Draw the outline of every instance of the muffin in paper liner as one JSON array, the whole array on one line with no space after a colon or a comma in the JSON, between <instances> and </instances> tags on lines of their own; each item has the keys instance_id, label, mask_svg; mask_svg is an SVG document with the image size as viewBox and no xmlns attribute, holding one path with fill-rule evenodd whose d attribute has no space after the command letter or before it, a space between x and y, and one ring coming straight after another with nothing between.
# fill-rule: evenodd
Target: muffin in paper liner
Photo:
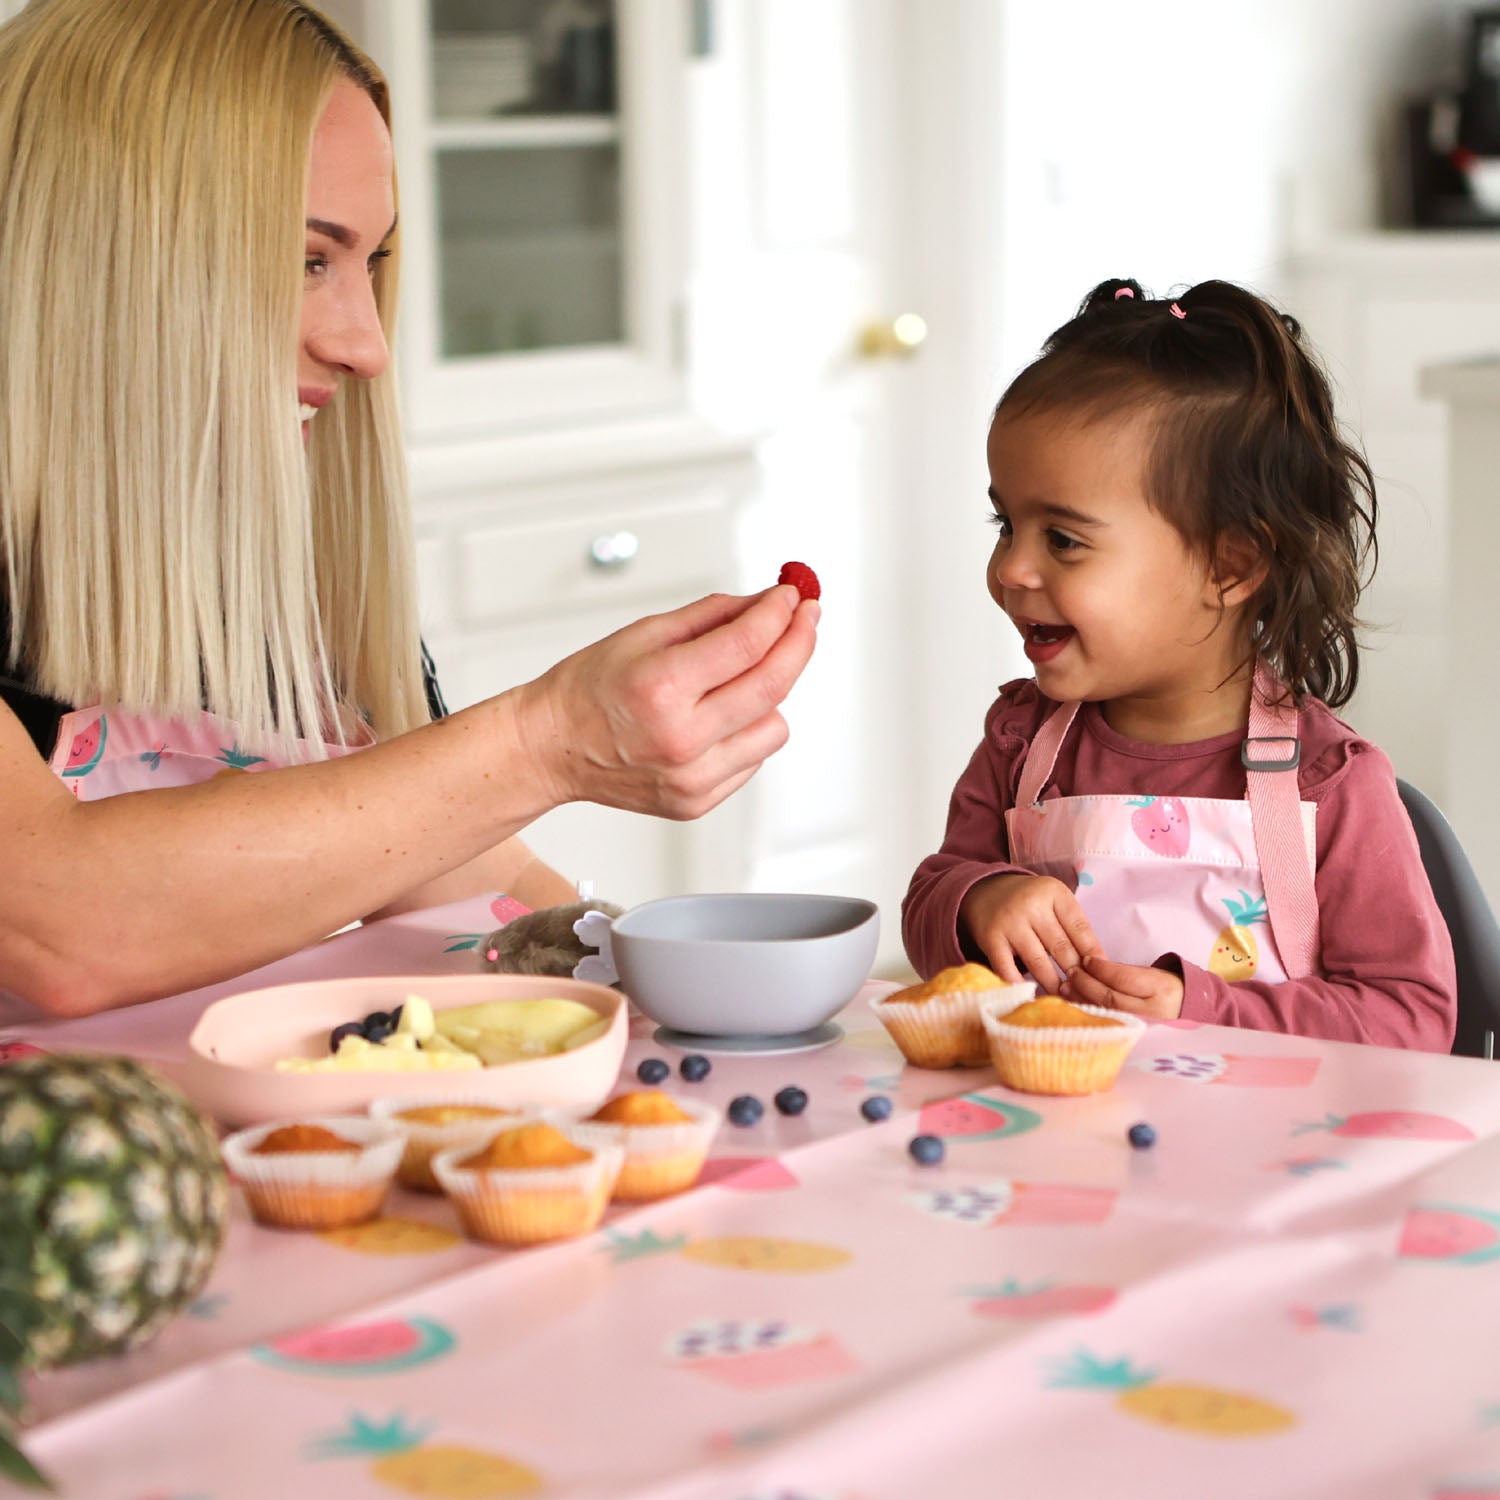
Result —
<instances>
[{"instance_id":1,"label":"muffin in paper liner","mask_svg":"<svg viewBox=\"0 0 1500 1500\"><path fill-rule=\"evenodd\" d=\"M536 1117L536 1111L504 1109L476 1096L446 1093L441 1097L378 1098L368 1106L371 1118L388 1122L403 1135L405 1146L396 1176L398 1182L413 1190L434 1193L443 1192L431 1167L432 1158L441 1151L465 1146L477 1149L498 1131ZM406 1113L413 1110L448 1112L482 1111L469 1118L433 1119L410 1119Z\"/></svg>"},{"instance_id":2,"label":"muffin in paper liner","mask_svg":"<svg viewBox=\"0 0 1500 1500\"><path fill-rule=\"evenodd\" d=\"M1081 1095L1104 1091L1112 1086L1126 1058L1145 1029L1145 1022L1133 1014L1070 1001L1077 1010L1117 1023L1109 1026L1058 1026L1032 1027L1006 1024L1005 1016L1030 997L1012 1000L997 995L979 1007L992 1061L1002 1083L1015 1090L1052 1095Z\"/></svg>"},{"instance_id":3,"label":"muffin in paper liner","mask_svg":"<svg viewBox=\"0 0 1500 1500\"><path fill-rule=\"evenodd\" d=\"M582 1145L592 1148L595 1143L614 1144L623 1150L623 1164L612 1194L617 1201L644 1201L668 1196L689 1189L696 1181L712 1141L722 1121L722 1113L713 1106L693 1100L673 1099L673 1103L692 1119L683 1123L627 1124L568 1117L571 1135Z\"/></svg>"},{"instance_id":4,"label":"muffin in paper liner","mask_svg":"<svg viewBox=\"0 0 1500 1500\"><path fill-rule=\"evenodd\" d=\"M227 1166L244 1190L249 1210L258 1223L279 1228L321 1230L355 1225L378 1215L403 1152L401 1134L385 1122L357 1116L329 1116L272 1122L231 1134L220 1145ZM316 1125L358 1145L358 1152L321 1151L256 1154L254 1149L274 1131L292 1125Z\"/></svg>"},{"instance_id":5,"label":"muffin in paper liner","mask_svg":"<svg viewBox=\"0 0 1500 1500\"><path fill-rule=\"evenodd\" d=\"M1035 995L1036 985L1029 981L1013 984L998 981L993 987L956 990L915 1001L902 1001L906 989L870 1002L870 1008L894 1040L908 1062L917 1067L933 1069L986 1067L991 1061L989 1041L980 1017L981 1002L998 997L1017 1005ZM910 986L911 991L925 986Z\"/></svg>"},{"instance_id":6,"label":"muffin in paper liner","mask_svg":"<svg viewBox=\"0 0 1500 1500\"><path fill-rule=\"evenodd\" d=\"M481 1148L471 1145L439 1152L430 1160L434 1175L456 1209L469 1236L499 1245L519 1247L583 1235L598 1227L624 1160L623 1148L611 1142L589 1142L580 1137L573 1122L552 1118L548 1122L580 1149L590 1152L589 1160L564 1166L500 1168L469 1168L459 1165Z\"/></svg>"}]
</instances>

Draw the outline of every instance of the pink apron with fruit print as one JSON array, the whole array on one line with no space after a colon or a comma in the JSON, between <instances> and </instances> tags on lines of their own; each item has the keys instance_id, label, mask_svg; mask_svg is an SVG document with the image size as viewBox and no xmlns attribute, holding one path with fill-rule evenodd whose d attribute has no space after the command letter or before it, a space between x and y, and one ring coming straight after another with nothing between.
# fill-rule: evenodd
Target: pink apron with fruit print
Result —
<instances>
[{"instance_id":1,"label":"pink apron with fruit print","mask_svg":"<svg viewBox=\"0 0 1500 1500\"><path fill-rule=\"evenodd\" d=\"M1108 959L1145 967L1169 952L1230 982L1250 978L1275 984L1308 971L1297 964L1291 977L1273 932L1250 802L1236 799L1102 795L1041 799L1059 748L1080 704L1061 704L1042 726L1023 767L1016 807L1006 814L1012 862L1064 882L1073 889ZM1296 741L1295 709L1265 708L1257 695L1251 706L1250 740ZM1315 802L1296 802L1309 873L1315 864Z\"/></svg>"},{"instance_id":2,"label":"pink apron with fruit print","mask_svg":"<svg viewBox=\"0 0 1500 1500\"><path fill-rule=\"evenodd\" d=\"M232 723L206 712L180 719L97 706L70 712L62 717L50 765L79 800L94 801L122 793L198 784L220 774L255 772L313 760L313 747L308 741L297 741L295 754L286 759L246 752ZM373 732L361 724L346 745L329 744L324 747L328 757L339 756L373 743Z\"/></svg>"}]
</instances>

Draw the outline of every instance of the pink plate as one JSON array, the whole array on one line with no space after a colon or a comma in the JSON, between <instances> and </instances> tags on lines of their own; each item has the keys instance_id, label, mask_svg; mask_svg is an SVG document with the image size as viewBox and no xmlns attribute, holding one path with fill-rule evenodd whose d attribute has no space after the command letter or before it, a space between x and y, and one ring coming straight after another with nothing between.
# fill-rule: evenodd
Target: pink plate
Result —
<instances>
[{"instance_id":1,"label":"pink plate","mask_svg":"<svg viewBox=\"0 0 1500 1500\"><path fill-rule=\"evenodd\" d=\"M294 983L248 991L213 1003L202 1015L189 1040L189 1059L173 1076L195 1103L223 1124L238 1127L291 1118L363 1111L377 1097L421 1096L430 1102L448 1093L506 1108L569 1106L591 1108L606 1098L618 1075L627 1041L628 1023L624 996L611 988L571 979L495 974L437 976L424 974L332 979ZM400 1005L410 993L427 999L435 1011L487 1001L556 998L576 1000L611 1018L605 1034L573 1051L475 1070L304 1074L275 1071L274 1062L282 1057L327 1055L328 1034L337 1024Z\"/></svg>"}]
</instances>

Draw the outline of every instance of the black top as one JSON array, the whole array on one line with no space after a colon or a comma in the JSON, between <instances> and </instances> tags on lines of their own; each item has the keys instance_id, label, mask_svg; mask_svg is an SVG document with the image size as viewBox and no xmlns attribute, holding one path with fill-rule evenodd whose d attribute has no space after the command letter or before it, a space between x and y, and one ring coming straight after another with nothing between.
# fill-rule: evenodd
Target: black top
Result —
<instances>
[{"instance_id":1,"label":"black top","mask_svg":"<svg viewBox=\"0 0 1500 1500\"><path fill-rule=\"evenodd\" d=\"M20 720L44 759L50 760L55 747L60 720L70 710L68 705L42 695L9 673L0 671L0 698ZM421 645L421 660L425 693L433 719L446 717L448 713L437 678L434 664L424 641ZM0 643L4 640L8 624L6 607L0 601Z\"/></svg>"}]
</instances>

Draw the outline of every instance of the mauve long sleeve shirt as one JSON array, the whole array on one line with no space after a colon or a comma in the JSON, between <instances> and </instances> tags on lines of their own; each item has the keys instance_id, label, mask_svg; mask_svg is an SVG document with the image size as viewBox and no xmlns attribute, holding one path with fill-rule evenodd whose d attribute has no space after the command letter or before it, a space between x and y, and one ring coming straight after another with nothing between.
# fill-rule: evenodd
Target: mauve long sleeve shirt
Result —
<instances>
[{"instance_id":1,"label":"mauve long sleeve shirt","mask_svg":"<svg viewBox=\"0 0 1500 1500\"><path fill-rule=\"evenodd\" d=\"M1185 981L1184 1019L1446 1053L1451 1048L1456 1019L1456 979L1451 939L1430 887L1388 757L1312 698L1300 704L1300 796L1316 803L1317 893L1321 943L1319 975L1277 983L1223 980L1177 954L1107 954L1118 962L1173 967ZM969 888L989 875L1034 873L1010 862L1004 812L1015 804L1022 762L1033 737L1055 704L1041 695L1033 679L1008 683L987 715L984 737L953 791L943 846L918 866L903 904L903 937L910 960L921 975L983 956L961 928L958 909ZM1043 798L1079 795L1143 795L1241 799L1247 778L1239 756L1246 730L1183 745L1134 742L1110 728L1097 704L1085 704L1063 743Z\"/></svg>"}]
</instances>

